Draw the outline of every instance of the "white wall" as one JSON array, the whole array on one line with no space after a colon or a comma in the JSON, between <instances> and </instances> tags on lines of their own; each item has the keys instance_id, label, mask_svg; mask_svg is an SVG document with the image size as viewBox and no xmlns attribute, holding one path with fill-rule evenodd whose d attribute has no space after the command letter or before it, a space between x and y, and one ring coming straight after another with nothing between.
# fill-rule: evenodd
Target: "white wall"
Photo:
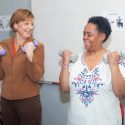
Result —
<instances>
[{"instance_id":1,"label":"white wall","mask_svg":"<svg viewBox=\"0 0 125 125\"><path fill-rule=\"evenodd\" d=\"M36 18L36 28L34 34L35 38L44 43L45 47L45 73L44 80L47 81L54 81L58 82L59 73L60 71L60 67L58 64L60 59L58 55L59 50L65 49L69 49L76 53L79 53L82 49L83 47L82 42L82 38L83 28L87 21L89 17L97 15L99 15L103 12L113 12L117 13L121 12L125 13L125 1L123 0L118 1L116 0L40 0L34 1L36 0L31 0L31 8ZM124 32L118 31L113 31L110 39L108 44L104 46L109 46L109 49L118 50L122 49L124 46L125 37Z\"/></svg>"}]
</instances>

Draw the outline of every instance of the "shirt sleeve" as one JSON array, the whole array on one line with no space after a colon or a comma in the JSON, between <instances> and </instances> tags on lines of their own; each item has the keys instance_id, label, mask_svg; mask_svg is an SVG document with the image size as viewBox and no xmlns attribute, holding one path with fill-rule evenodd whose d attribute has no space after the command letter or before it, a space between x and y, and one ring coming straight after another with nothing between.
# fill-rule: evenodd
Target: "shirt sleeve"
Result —
<instances>
[{"instance_id":1,"label":"shirt sleeve","mask_svg":"<svg viewBox=\"0 0 125 125\"><path fill-rule=\"evenodd\" d=\"M41 44L34 50L33 55L34 53L33 58L32 62L31 62L27 59L26 67L26 71L30 79L35 82L39 82L43 75L44 71L44 48L43 44Z\"/></svg>"},{"instance_id":2,"label":"shirt sleeve","mask_svg":"<svg viewBox=\"0 0 125 125\"><path fill-rule=\"evenodd\" d=\"M1 62L2 60L0 56L0 80L3 80L4 76L4 74L1 64Z\"/></svg>"}]
</instances>

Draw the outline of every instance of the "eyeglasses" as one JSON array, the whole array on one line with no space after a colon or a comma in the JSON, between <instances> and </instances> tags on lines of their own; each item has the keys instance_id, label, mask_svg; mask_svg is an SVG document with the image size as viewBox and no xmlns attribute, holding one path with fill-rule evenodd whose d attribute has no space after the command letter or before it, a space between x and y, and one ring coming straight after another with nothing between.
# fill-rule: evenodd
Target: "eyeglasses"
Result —
<instances>
[{"instance_id":1,"label":"eyeglasses","mask_svg":"<svg viewBox=\"0 0 125 125\"><path fill-rule=\"evenodd\" d=\"M87 31L86 33L84 30L83 34L84 38L86 35L89 37L93 36L97 31L98 33L98 30L96 29L92 31Z\"/></svg>"}]
</instances>

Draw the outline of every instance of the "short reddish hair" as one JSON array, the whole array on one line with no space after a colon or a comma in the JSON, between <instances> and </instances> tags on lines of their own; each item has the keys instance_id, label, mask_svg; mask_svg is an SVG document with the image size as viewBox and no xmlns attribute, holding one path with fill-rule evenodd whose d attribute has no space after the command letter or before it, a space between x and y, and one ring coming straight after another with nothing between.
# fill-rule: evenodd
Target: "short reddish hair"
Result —
<instances>
[{"instance_id":1,"label":"short reddish hair","mask_svg":"<svg viewBox=\"0 0 125 125\"><path fill-rule=\"evenodd\" d=\"M31 11L30 11L27 9L19 9L15 11L12 15L10 21L10 26L13 31L15 31L14 26L15 23L19 23L20 21L24 21L28 19L33 19L34 17L34 16Z\"/></svg>"}]
</instances>

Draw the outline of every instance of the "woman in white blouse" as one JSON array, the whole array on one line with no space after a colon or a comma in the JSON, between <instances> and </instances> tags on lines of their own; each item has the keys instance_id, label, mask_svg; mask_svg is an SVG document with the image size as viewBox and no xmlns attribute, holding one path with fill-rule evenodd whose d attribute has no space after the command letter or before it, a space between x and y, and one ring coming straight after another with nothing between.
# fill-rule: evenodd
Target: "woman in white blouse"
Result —
<instances>
[{"instance_id":1,"label":"woman in white blouse","mask_svg":"<svg viewBox=\"0 0 125 125\"><path fill-rule=\"evenodd\" d=\"M125 61L124 59L120 59L119 53L117 51L111 52L107 50L107 49L103 47L103 43L106 42L111 33L111 28L110 24L107 19L101 16L90 17L84 29L83 34L83 39L85 48L86 49L77 56L79 56L77 61L71 66L70 67L70 63L71 51L65 50L62 55L63 61L59 79L61 91L66 92L70 92L70 103L68 113L68 118L67 125L121 125L122 123L119 97L124 96L125 94ZM104 55L107 55L108 63L104 63L103 58Z\"/></svg>"}]
</instances>

